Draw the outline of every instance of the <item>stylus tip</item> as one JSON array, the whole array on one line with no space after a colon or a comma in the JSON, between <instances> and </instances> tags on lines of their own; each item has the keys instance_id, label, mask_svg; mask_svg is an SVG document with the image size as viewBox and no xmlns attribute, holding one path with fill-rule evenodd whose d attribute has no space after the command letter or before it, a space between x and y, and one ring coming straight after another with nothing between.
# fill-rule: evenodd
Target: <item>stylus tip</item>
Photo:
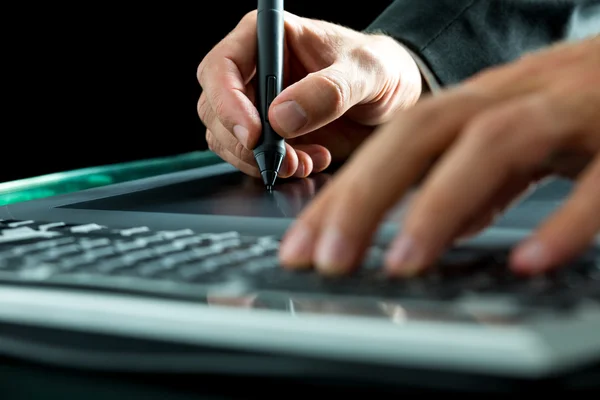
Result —
<instances>
[{"instance_id":1,"label":"stylus tip","mask_svg":"<svg viewBox=\"0 0 600 400\"><path fill-rule=\"evenodd\" d=\"M273 187L275 183L277 177L277 173L275 171L269 170L265 170L267 171L262 171L261 173L263 180L264 183L267 188L268 189Z\"/></svg>"},{"instance_id":2,"label":"stylus tip","mask_svg":"<svg viewBox=\"0 0 600 400\"><path fill-rule=\"evenodd\" d=\"M274 188L270 185L267 185L266 188L268 192L271 192L273 189Z\"/></svg>"}]
</instances>

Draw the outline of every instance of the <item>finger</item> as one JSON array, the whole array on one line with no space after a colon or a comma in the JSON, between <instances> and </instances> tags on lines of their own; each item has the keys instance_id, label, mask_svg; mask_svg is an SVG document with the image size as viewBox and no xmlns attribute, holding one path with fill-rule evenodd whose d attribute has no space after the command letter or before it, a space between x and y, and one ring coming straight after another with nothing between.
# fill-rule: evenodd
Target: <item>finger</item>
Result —
<instances>
[{"instance_id":1,"label":"finger","mask_svg":"<svg viewBox=\"0 0 600 400\"><path fill-rule=\"evenodd\" d=\"M223 158L227 162L237 167L239 164L237 160L240 160L245 166L252 166L252 169L257 168L253 152L242 145L236 137L222 125L207 101L205 96L201 95L199 103L199 109L204 117L204 123L207 128L207 143L212 146L212 150ZM298 158L296 153L290 145L286 144L286 153L279 172L280 178L287 178L293 175L296 171L298 167ZM242 171L247 172L247 167ZM250 175L255 176L254 171ZM213 143L208 143L210 139ZM209 132L211 137L208 136Z\"/></svg>"},{"instance_id":2,"label":"finger","mask_svg":"<svg viewBox=\"0 0 600 400\"><path fill-rule=\"evenodd\" d=\"M314 267L314 257L315 245L319 229L317 222L317 209L321 215L325 205L330 203L334 198L335 191L330 190L326 190L331 179L320 187L321 191L305 209L300 214L295 222L285 234L282 239L278 256L281 266L286 269L299 270L310 269Z\"/></svg>"},{"instance_id":3,"label":"finger","mask_svg":"<svg viewBox=\"0 0 600 400\"><path fill-rule=\"evenodd\" d=\"M230 164L244 173L250 176L257 178L261 177L260 173L256 165L257 164L251 164L244 161L239 158L231 153L226 147L222 145L212 132L213 131L207 130L206 135L206 139L209 149L220 157L224 161Z\"/></svg>"},{"instance_id":4,"label":"finger","mask_svg":"<svg viewBox=\"0 0 600 400\"><path fill-rule=\"evenodd\" d=\"M430 159L435 158L458 131L465 118L475 107L480 107L481 101L461 93L454 93L425 101L383 128L369 139L304 212L285 236L281 249L282 263L294 268L310 263L324 273L331 274L345 273L353 269L362 257L379 222L390 207L405 194L428 165Z\"/></svg>"},{"instance_id":5,"label":"finger","mask_svg":"<svg viewBox=\"0 0 600 400\"><path fill-rule=\"evenodd\" d=\"M206 92L201 92L197 105L197 111L199 116L201 120L206 127L210 127L217 122L222 125L222 124L209 101ZM255 102L255 90L252 85L254 84L251 81L246 87L246 94L251 102ZM229 131L233 134L235 132Z\"/></svg>"},{"instance_id":6,"label":"finger","mask_svg":"<svg viewBox=\"0 0 600 400\"><path fill-rule=\"evenodd\" d=\"M305 135L294 138L291 142L295 144L317 144L326 148L331 155L331 161L336 162L345 161L373 132L373 128L367 126L361 125L346 118L340 118L317 130Z\"/></svg>"},{"instance_id":7,"label":"finger","mask_svg":"<svg viewBox=\"0 0 600 400\"><path fill-rule=\"evenodd\" d=\"M531 97L523 100L512 101L491 107L474 117L457 140L440 160L426 181L405 218L401 235L394 242L386 260L386 266L392 274L411 276L421 271L438 258L440 254L459 234L462 227L480 213L484 213L483 208L503 186L510 184L510 179L516 174L533 173L542 162L558 145L561 139L559 123L549 104L538 97Z\"/></svg>"},{"instance_id":8,"label":"finger","mask_svg":"<svg viewBox=\"0 0 600 400\"><path fill-rule=\"evenodd\" d=\"M288 178L294 175L297 170L299 165L299 161L297 153L292 146L286 143L286 154L282 162L281 168L278 174L279 178Z\"/></svg>"},{"instance_id":9,"label":"finger","mask_svg":"<svg viewBox=\"0 0 600 400\"><path fill-rule=\"evenodd\" d=\"M247 84L253 76L255 69L256 45L256 11L246 15L232 32L210 51L208 55L203 59L198 68L197 77L208 102L223 126L229 131L234 133L240 142L247 148L252 148L260 134L261 124L258 112L249 97L247 91Z\"/></svg>"},{"instance_id":10,"label":"finger","mask_svg":"<svg viewBox=\"0 0 600 400\"><path fill-rule=\"evenodd\" d=\"M198 103L198 110L203 116L203 123L212 136L220 143L220 147L228 150L233 155L245 163L251 165L255 163L252 151L245 148L233 134L222 125L215 112L212 108L203 92Z\"/></svg>"},{"instance_id":11,"label":"finger","mask_svg":"<svg viewBox=\"0 0 600 400\"><path fill-rule=\"evenodd\" d=\"M600 175L600 156L597 156L594 162L584 171L573 192L562 207L554 214L526 241L515 249L511 257L511 266L515 272L533 274L549 270L567 262L589 247L600 230Z\"/></svg>"},{"instance_id":12,"label":"finger","mask_svg":"<svg viewBox=\"0 0 600 400\"><path fill-rule=\"evenodd\" d=\"M309 175L312 171L313 165L311 157L303 151L296 148L295 147L295 151L298 158L298 167L293 175L294 177L299 178L303 178Z\"/></svg>"},{"instance_id":13,"label":"finger","mask_svg":"<svg viewBox=\"0 0 600 400\"><path fill-rule=\"evenodd\" d=\"M212 131L207 130L206 135L206 139L209 149L220 157L226 162L232 165L248 175L256 177L261 177L254 158L250 158L247 156L240 158L239 153L235 154L230 150L231 146L222 143L216 135ZM294 174L298 165L298 159L296 153L291 146L288 145L286 157L284 158L279 175L282 178L288 178Z\"/></svg>"},{"instance_id":14,"label":"finger","mask_svg":"<svg viewBox=\"0 0 600 400\"><path fill-rule=\"evenodd\" d=\"M299 165L298 163L298 168L294 176L299 178L303 178L315 173L321 172L329 166L331 162L331 155L328 149L318 144L309 144L307 145L294 145L293 147L298 155Z\"/></svg>"},{"instance_id":15,"label":"finger","mask_svg":"<svg viewBox=\"0 0 600 400\"><path fill-rule=\"evenodd\" d=\"M310 74L283 90L272 103L269 110L269 120L276 131L286 138L292 138L315 130L333 121L341 116L349 109L367 97L369 90L373 90L366 82L364 77L358 75L352 67L341 62L337 62L326 68Z\"/></svg>"}]
</instances>

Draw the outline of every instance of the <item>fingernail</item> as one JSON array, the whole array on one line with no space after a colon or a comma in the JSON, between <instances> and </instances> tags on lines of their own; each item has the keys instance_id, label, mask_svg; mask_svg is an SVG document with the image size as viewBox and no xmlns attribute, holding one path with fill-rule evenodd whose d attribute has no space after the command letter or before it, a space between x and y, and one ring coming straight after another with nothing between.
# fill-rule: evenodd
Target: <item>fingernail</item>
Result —
<instances>
[{"instance_id":1,"label":"fingernail","mask_svg":"<svg viewBox=\"0 0 600 400\"><path fill-rule=\"evenodd\" d=\"M233 127L233 131L234 135L242 145L247 146L249 133L247 129L244 127L240 125L236 125Z\"/></svg>"},{"instance_id":2,"label":"fingernail","mask_svg":"<svg viewBox=\"0 0 600 400\"><path fill-rule=\"evenodd\" d=\"M278 124L285 133L294 133L303 127L308 121L307 115L300 105L294 101L286 101L274 107L273 114Z\"/></svg>"},{"instance_id":3,"label":"fingernail","mask_svg":"<svg viewBox=\"0 0 600 400\"><path fill-rule=\"evenodd\" d=\"M280 249L280 257L286 265L293 267L305 266L311 263L312 247L312 237L311 233L307 228L300 224L294 226L289 230L281 244Z\"/></svg>"},{"instance_id":4,"label":"fingernail","mask_svg":"<svg viewBox=\"0 0 600 400\"><path fill-rule=\"evenodd\" d=\"M317 268L323 272L335 274L343 271L350 266L354 256L354 250L352 246L342 234L335 228L327 228L319 241L315 256Z\"/></svg>"},{"instance_id":5,"label":"fingernail","mask_svg":"<svg viewBox=\"0 0 600 400\"><path fill-rule=\"evenodd\" d=\"M300 178L304 177L305 171L305 167L304 163L300 161L298 164L298 166L294 174L295 177L299 177Z\"/></svg>"},{"instance_id":6,"label":"fingernail","mask_svg":"<svg viewBox=\"0 0 600 400\"><path fill-rule=\"evenodd\" d=\"M401 236L391 247L387 252L385 260L387 266L391 273L403 276L412 276L418 272L420 259L417 247L415 241L411 238L407 236Z\"/></svg>"},{"instance_id":7,"label":"fingernail","mask_svg":"<svg viewBox=\"0 0 600 400\"><path fill-rule=\"evenodd\" d=\"M535 273L543 270L547 267L548 259L548 255L546 247L540 242L536 240L532 240L523 244L516 249L514 259L517 266L520 270L524 270Z\"/></svg>"}]
</instances>

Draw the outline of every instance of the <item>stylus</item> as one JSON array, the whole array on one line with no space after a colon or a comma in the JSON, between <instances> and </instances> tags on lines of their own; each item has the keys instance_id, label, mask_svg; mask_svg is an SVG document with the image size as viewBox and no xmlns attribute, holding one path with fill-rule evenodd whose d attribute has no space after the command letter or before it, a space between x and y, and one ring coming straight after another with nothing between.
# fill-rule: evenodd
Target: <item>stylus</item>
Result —
<instances>
[{"instance_id":1,"label":"stylus","mask_svg":"<svg viewBox=\"0 0 600 400\"><path fill-rule=\"evenodd\" d=\"M258 110L261 118L262 128L262 134L254 150L254 155L264 183L269 191L274 185L286 153L285 141L271 126L268 119L268 113L271 103L281 91L283 78L284 42L284 0L258 0L257 15L257 88Z\"/></svg>"}]
</instances>

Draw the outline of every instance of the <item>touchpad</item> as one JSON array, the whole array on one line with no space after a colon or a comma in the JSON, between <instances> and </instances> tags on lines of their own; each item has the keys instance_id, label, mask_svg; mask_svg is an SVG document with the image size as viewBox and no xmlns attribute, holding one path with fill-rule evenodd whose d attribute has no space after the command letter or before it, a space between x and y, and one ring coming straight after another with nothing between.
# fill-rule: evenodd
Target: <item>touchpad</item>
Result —
<instances>
[{"instance_id":1,"label":"touchpad","mask_svg":"<svg viewBox=\"0 0 600 400\"><path fill-rule=\"evenodd\" d=\"M262 181L245 175L237 171L216 176L194 179L183 182L90 201L67 205L66 208L163 213L234 216L268 218L295 218L300 212L316 195L325 184L332 179L332 175L323 173L304 179L290 179L280 180L273 191L267 191Z\"/></svg>"},{"instance_id":2,"label":"touchpad","mask_svg":"<svg viewBox=\"0 0 600 400\"><path fill-rule=\"evenodd\" d=\"M333 178L333 173L323 173L302 179L282 179L276 185L275 190L268 192L261 180L250 177L238 171L233 171L228 173L210 176L99 199L66 205L62 208L177 214L234 216L266 218L296 218L300 213ZM571 186L568 181L557 180L545 183L518 204L509 210L497 221L496 226L521 228L533 228L561 204L562 200L570 193ZM386 219L401 220L416 189L409 193L391 208Z\"/></svg>"}]
</instances>

